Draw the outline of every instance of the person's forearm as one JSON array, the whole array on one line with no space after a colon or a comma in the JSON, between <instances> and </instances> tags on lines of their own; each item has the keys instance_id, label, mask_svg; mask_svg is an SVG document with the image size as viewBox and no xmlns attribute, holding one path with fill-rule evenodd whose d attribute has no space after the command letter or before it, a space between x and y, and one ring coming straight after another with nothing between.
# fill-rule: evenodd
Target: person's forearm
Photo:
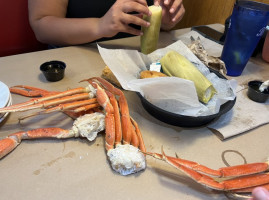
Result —
<instances>
[{"instance_id":1,"label":"person's forearm","mask_svg":"<svg viewBox=\"0 0 269 200\"><path fill-rule=\"evenodd\" d=\"M51 16L46 16L33 23L32 26L37 38L40 42L48 44L63 45L72 45L79 44L88 43L101 38L104 36L100 28L100 18L75 18L77 19L71 18L59 18Z\"/></svg>"}]
</instances>

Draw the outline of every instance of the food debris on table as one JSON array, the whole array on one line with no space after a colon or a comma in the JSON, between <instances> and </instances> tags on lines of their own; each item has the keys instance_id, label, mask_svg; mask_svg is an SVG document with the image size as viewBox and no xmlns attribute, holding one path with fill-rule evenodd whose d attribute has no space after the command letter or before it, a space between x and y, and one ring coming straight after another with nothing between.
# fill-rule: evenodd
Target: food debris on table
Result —
<instances>
[{"instance_id":1,"label":"food debris on table","mask_svg":"<svg viewBox=\"0 0 269 200\"><path fill-rule=\"evenodd\" d=\"M191 51L209 68L214 70L217 71L223 75L226 75L227 71L225 63L220 59L220 58L208 55L208 54L203 46L199 37L196 40L192 37L191 36L192 43L188 46Z\"/></svg>"}]
</instances>

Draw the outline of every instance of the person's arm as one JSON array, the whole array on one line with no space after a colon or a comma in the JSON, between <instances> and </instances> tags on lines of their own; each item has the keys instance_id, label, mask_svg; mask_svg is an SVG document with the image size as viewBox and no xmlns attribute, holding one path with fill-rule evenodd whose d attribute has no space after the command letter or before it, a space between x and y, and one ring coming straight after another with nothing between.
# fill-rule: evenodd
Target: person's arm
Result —
<instances>
[{"instance_id":1,"label":"person's arm","mask_svg":"<svg viewBox=\"0 0 269 200\"><path fill-rule=\"evenodd\" d=\"M134 12L150 15L147 5L145 0L118 0L102 18L65 18L68 2L68 0L28 0L29 16L29 20L32 28L38 40L43 43L59 45L73 45L86 43L105 37L111 37L115 35L119 32L124 32L136 35L140 35L141 31L132 28L128 25L130 23L142 26L149 26L149 24L138 16L129 14L127 13Z\"/></svg>"},{"instance_id":2,"label":"person's arm","mask_svg":"<svg viewBox=\"0 0 269 200\"><path fill-rule=\"evenodd\" d=\"M161 29L167 31L172 29L183 17L185 13L185 9L182 0L154 0L154 5L158 5L162 6L163 12L162 22Z\"/></svg>"}]
</instances>

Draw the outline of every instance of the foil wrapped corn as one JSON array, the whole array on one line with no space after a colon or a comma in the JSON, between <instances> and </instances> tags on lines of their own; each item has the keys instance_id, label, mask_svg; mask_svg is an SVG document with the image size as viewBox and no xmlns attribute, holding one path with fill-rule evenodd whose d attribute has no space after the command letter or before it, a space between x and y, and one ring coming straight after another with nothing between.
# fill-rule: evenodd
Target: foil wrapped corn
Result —
<instances>
[{"instance_id":1,"label":"foil wrapped corn","mask_svg":"<svg viewBox=\"0 0 269 200\"><path fill-rule=\"evenodd\" d=\"M189 60L180 54L174 51L169 51L166 55L162 57L160 61L162 66L163 71L166 75L171 76L173 76L193 81L196 89L199 100L200 101L204 103L208 103L208 102L213 96L216 92L216 90L213 86L211 82L195 67Z\"/></svg>"},{"instance_id":2,"label":"foil wrapped corn","mask_svg":"<svg viewBox=\"0 0 269 200\"><path fill-rule=\"evenodd\" d=\"M141 48L141 52L145 54L148 54L152 52L157 49L157 45L158 43L160 30L162 15L162 10L161 6L156 6L153 5L148 7L152 14L153 15L149 16L144 15L143 18L145 20L151 23L149 27L142 27L143 34L140 39L141 39L140 44Z\"/></svg>"}]
</instances>

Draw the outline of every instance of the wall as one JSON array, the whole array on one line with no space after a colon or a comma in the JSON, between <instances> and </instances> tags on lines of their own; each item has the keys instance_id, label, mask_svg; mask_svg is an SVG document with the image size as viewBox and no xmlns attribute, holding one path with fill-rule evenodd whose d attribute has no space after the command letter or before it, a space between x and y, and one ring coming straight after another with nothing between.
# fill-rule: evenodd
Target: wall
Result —
<instances>
[{"instance_id":1,"label":"wall","mask_svg":"<svg viewBox=\"0 0 269 200\"><path fill-rule=\"evenodd\" d=\"M183 0L183 2L186 12L184 17L175 28L177 29L180 28L184 28L193 26L197 25L201 25L219 23L224 24L226 19L231 14L235 0ZM255 0L260 2L269 4L269 0Z\"/></svg>"}]
</instances>

